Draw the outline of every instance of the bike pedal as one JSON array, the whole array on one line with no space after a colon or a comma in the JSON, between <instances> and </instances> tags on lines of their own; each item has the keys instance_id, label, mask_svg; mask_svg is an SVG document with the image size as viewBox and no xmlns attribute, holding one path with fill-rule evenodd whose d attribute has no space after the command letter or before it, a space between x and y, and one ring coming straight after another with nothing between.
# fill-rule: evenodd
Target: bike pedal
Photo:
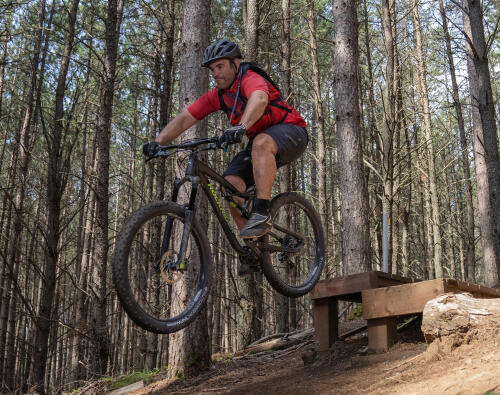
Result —
<instances>
[{"instance_id":1,"label":"bike pedal","mask_svg":"<svg viewBox=\"0 0 500 395\"><path fill-rule=\"evenodd\" d=\"M239 264L238 267L238 276L244 276L248 274L261 272L261 268L259 265Z\"/></svg>"}]
</instances>

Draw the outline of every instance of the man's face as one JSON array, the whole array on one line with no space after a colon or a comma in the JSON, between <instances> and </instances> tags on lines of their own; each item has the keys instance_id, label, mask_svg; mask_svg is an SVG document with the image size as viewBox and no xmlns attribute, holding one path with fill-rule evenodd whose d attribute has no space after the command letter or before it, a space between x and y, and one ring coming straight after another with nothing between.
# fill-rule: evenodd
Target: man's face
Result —
<instances>
[{"instance_id":1,"label":"man's face","mask_svg":"<svg viewBox=\"0 0 500 395\"><path fill-rule=\"evenodd\" d=\"M235 78L237 70L235 66L231 63L229 59L222 59L212 62L209 66L212 75L216 82L218 89L228 89L231 85Z\"/></svg>"}]
</instances>

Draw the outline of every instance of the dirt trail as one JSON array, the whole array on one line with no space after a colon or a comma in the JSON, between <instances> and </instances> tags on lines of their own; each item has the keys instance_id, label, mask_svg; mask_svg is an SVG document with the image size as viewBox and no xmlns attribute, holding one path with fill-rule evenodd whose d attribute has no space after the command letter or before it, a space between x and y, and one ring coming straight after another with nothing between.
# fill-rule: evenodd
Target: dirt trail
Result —
<instances>
[{"instance_id":1,"label":"dirt trail","mask_svg":"<svg viewBox=\"0 0 500 395\"><path fill-rule=\"evenodd\" d=\"M159 393L180 394L205 394L209 393L226 394L355 394L363 393L378 394L482 394L488 392L500 394L500 328L493 328L485 333L476 333L459 346L455 339L429 346L413 335L400 335L397 343L388 353L375 355L360 355L366 346L366 337L362 335L349 341L336 343L330 351L314 357L309 345L287 353L272 353L235 360L222 361L215 364L210 371L194 379L169 381L163 379L133 394ZM312 359L312 363L304 364L303 358Z\"/></svg>"}]
</instances>

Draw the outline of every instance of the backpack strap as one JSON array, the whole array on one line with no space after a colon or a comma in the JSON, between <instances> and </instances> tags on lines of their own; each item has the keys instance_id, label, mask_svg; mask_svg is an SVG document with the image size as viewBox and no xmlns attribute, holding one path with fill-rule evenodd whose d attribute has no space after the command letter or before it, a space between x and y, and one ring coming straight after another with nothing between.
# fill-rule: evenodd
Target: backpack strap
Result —
<instances>
[{"instance_id":1,"label":"backpack strap","mask_svg":"<svg viewBox=\"0 0 500 395\"><path fill-rule=\"evenodd\" d=\"M227 115L230 111L230 110L226 104L223 98L222 90L220 89L218 89L218 96L220 104L221 110L225 112Z\"/></svg>"},{"instance_id":2,"label":"backpack strap","mask_svg":"<svg viewBox=\"0 0 500 395\"><path fill-rule=\"evenodd\" d=\"M225 102L223 96L222 92L219 88L218 92L218 96L221 109L223 111L229 116L230 116L231 112L231 108L228 107ZM240 112L236 112L233 114L235 119L236 119L244 112L247 102L247 100L243 95L239 94L237 99L236 97L235 100L239 99L242 103L241 107Z\"/></svg>"},{"instance_id":3,"label":"backpack strap","mask_svg":"<svg viewBox=\"0 0 500 395\"><path fill-rule=\"evenodd\" d=\"M268 107L271 106L278 108L286 112L284 116L278 123L283 123L287 117L292 111L292 109L280 104L284 101L281 96L281 92L278 86L269 76L264 70L259 67L253 62L241 62L239 71L240 75L240 82L246 73L250 70L258 74L268 81L278 91L280 95L279 97L269 102ZM221 110L225 112L228 116L231 114L231 110L226 104L223 98L222 90L218 89L218 94ZM241 110L239 114L234 114L234 118L237 118L243 113L247 103L248 99L240 93L235 99L236 100L240 99L242 102ZM263 115L269 112L270 108L267 108Z\"/></svg>"}]
</instances>

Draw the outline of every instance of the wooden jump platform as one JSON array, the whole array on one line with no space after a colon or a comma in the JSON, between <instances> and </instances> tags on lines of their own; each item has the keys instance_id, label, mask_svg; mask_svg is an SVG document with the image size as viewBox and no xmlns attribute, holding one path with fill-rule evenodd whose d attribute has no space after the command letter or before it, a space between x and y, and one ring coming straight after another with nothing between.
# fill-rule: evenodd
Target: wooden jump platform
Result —
<instances>
[{"instance_id":1,"label":"wooden jump platform","mask_svg":"<svg viewBox=\"0 0 500 395\"><path fill-rule=\"evenodd\" d=\"M412 278L407 278L378 271L370 271L347 276L324 280L319 281L310 294L313 301L313 309L315 333L315 338L318 344L317 347L318 351L326 351L338 338L338 300L362 303L362 290L399 285L413 282Z\"/></svg>"},{"instance_id":2,"label":"wooden jump platform","mask_svg":"<svg viewBox=\"0 0 500 395\"><path fill-rule=\"evenodd\" d=\"M370 352L385 352L393 344L396 331L397 317L422 312L426 302L441 294L449 292L457 293L462 292L468 292L479 298L489 298L500 297L500 289L495 289L447 278L441 278L433 280L421 281L377 271L371 271L343 277L319 281L310 294L313 300L315 336L318 351L326 351L338 338L338 300L361 302L363 306L363 316L368 322L368 348Z\"/></svg>"}]
</instances>

